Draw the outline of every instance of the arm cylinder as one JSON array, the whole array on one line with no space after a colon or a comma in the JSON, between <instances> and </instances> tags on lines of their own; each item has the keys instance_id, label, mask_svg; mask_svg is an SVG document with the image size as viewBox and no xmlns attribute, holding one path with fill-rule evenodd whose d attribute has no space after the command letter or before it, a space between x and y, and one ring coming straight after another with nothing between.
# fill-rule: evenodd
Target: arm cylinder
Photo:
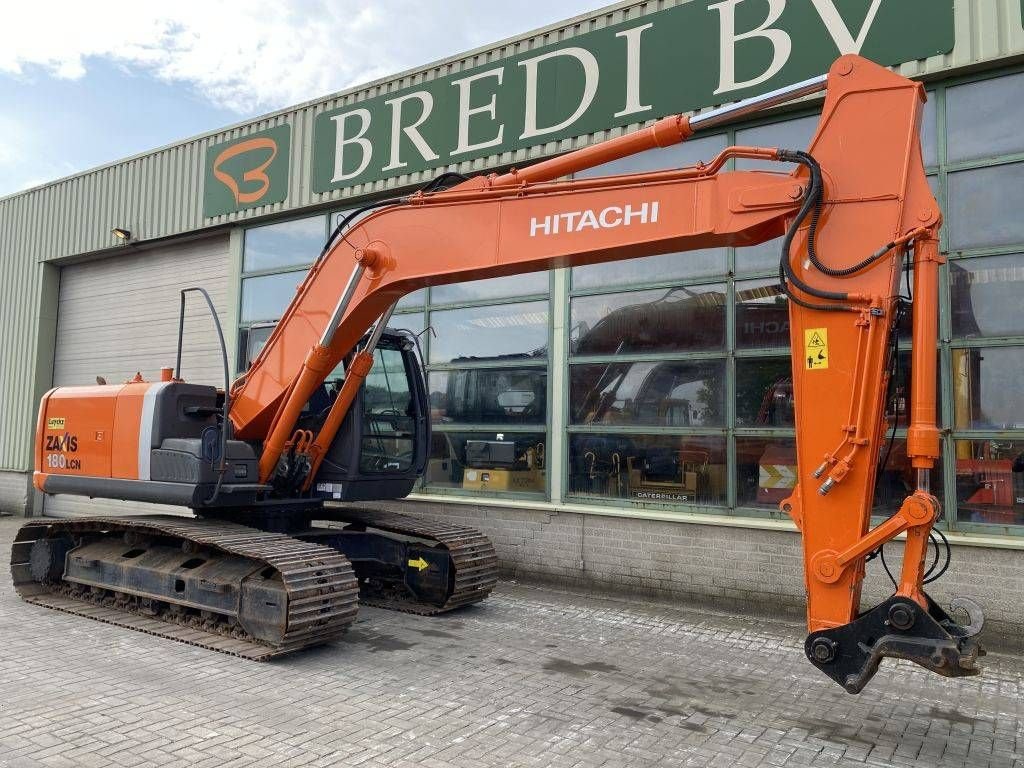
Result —
<instances>
[{"instance_id":1,"label":"arm cylinder","mask_svg":"<svg viewBox=\"0 0 1024 768\"><path fill-rule=\"evenodd\" d=\"M937 343L938 285L938 271L940 260L936 233L930 232L914 242L914 307L912 333L911 421L907 438L907 454L917 472L918 482L927 484L927 471L933 467L940 454L940 442L936 419L936 400L935 385L937 373L936 353Z\"/></svg>"}]
</instances>

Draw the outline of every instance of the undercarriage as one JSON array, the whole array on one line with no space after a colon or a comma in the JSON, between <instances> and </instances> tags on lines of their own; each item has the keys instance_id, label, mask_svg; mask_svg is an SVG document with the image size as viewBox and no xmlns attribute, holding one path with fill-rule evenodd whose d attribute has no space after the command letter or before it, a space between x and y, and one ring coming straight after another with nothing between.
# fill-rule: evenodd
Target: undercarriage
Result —
<instances>
[{"instance_id":1,"label":"undercarriage","mask_svg":"<svg viewBox=\"0 0 1024 768\"><path fill-rule=\"evenodd\" d=\"M485 599L497 581L497 559L489 539L473 529L386 512L349 508L324 509L315 504L303 512L276 519L273 515L239 514L249 525L222 519L197 519L173 516L107 517L32 521L21 528L13 546L11 565L15 588L27 602L254 660L263 660L332 641L342 635L355 620L359 602L424 615L438 615ZM275 530L284 519L291 520L288 532Z\"/></svg>"}]
</instances>

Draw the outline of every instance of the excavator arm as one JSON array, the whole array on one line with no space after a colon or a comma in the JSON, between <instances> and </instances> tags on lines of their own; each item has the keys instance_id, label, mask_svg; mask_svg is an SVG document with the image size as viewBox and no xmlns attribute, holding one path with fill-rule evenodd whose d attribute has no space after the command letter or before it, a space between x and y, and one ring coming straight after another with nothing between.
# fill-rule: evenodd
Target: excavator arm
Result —
<instances>
[{"instance_id":1,"label":"excavator arm","mask_svg":"<svg viewBox=\"0 0 1024 768\"><path fill-rule=\"evenodd\" d=\"M918 125L925 96L921 86L862 59L848 55L837 60L826 77L706 116L665 118L647 129L517 171L465 180L447 189L416 193L385 204L340 234L312 269L259 357L233 388L231 416L238 437L264 440L260 480L269 481L295 447L293 429L302 407L329 371L350 354L347 380L320 432L301 444L313 476L369 367L375 336L355 350L368 328L383 329L400 297L424 286L721 246L749 246L782 237L780 277L789 299L799 483L782 505L803 536L810 660L850 692L859 692L885 656L906 658L947 676L975 674L981 613L973 603L961 601L971 617L966 628L953 621L922 590L928 535L941 509L927 482L939 452L935 396L940 211L923 174ZM650 173L564 181L570 173L650 148L669 145L745 111L823 88L828 87L820 123L808 149L729 147L707 165ZM885 431L884 405L892 340L900 300L898 287L905 259L913 264L913 360L912 415L907 448L918 486L893 517L871 528L873 490ZM873 609L859 610L866 557L899 534L906 534L906 552L895 595ZM725 171L728 160L749 158L794 163L791 172Z\"/></svg>"}]
</instances>

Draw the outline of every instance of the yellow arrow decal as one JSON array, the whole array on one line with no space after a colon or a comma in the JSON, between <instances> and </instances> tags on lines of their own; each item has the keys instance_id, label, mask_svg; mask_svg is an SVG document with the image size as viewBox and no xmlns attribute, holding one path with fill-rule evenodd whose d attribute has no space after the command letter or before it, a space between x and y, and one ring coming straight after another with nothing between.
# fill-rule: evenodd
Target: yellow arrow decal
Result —
<instances>
[{"instance_id":1,"label":"yellow arrow decal","mask_svg":"<svg viewBox=\"0 0 1024 768\"><path fill-rule=\"evenodd\" d=\"M408 561L408 566L416 569L422 571L429 567L429 563L421 557L416 559L412 559Z\"/></svg>"}]
</instances>

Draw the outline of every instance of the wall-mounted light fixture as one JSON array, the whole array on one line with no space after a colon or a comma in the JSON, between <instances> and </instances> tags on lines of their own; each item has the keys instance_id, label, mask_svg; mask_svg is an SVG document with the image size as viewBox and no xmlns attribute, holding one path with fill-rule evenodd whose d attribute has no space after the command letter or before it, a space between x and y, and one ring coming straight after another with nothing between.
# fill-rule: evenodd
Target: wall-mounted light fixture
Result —
<instances>
[{"instance_id":1,"label":"wall-mounted light fixture","mask_svg":"<svg viewBox=\"0 0 1024 768\"><path fill-rule=\"evenodd\" d=\"M131 231L123 228L115 228L111 230L111 234L116 238L126 243L130 241L132 237Z\"/></svg>"}]
</instances>

